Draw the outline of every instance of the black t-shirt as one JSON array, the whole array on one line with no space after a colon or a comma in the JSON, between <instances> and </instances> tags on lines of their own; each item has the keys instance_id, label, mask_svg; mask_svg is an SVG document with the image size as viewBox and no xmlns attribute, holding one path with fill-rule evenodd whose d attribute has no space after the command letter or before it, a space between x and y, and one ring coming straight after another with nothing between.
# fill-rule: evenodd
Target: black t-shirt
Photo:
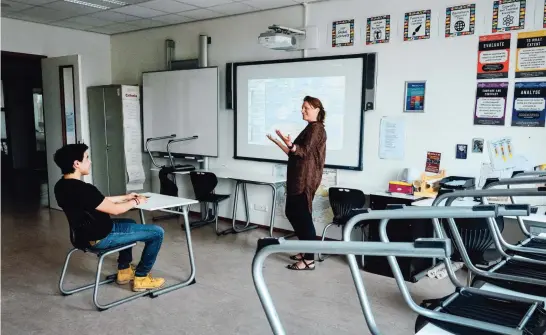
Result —
<instances>
[{"instance_id":1,"label":"black t-shirt","mask_svg":"<svg viewBox=\"0 0 546 335\"><path fill-rule=\"evenodd\" d=\"M63 178L56 183L54 190L56 199L60 207L64 210L70 225L75 232L76 238L80 243L84 242L100 240L107 236L111 231L113 226L113 222L108 214L95 209L102 203L105 198L99 190L94 185L75 179L65 179Z\"/></svg>"}]
</instances>

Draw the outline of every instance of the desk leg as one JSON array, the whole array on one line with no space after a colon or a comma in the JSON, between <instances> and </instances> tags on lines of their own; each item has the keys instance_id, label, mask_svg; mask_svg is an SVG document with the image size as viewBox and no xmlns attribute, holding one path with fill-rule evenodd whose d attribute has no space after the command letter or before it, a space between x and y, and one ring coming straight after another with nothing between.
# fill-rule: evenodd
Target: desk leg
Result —
<instances>
[{"instance_id":1,"label":"desk leg","mask_svg":"<svg viewBox=\"0 0 546 335\"><path fill-rule=\"evenodd\" d=\"M145 224L145 220L144 213L142 209L139 209L139 212L141 224Z\"/></svg>"},{"instance_id":2,"label":"desk leg","mask_svg":"<svg viewBox=\"0 0 546 335\"><path fill-rule=\"evenodd\" d=\"M270 237L273 237L274 225L275 215L276 203L277 193L277 189L276 185L272 184L269 184L269 185L272 189L273 194L272 201L271 211L270 220L270 227L269 231Z\"/></svg>"},{"instance_id":3,"label":"desk leg","mask_svg":"<svg viewBox=\"0 0 546 335\"><path fill-rule=\"evenodd\" d=\"M234 234L239 233L258 228L258 226L254 225L250 226L250 220L248 199L247 188L246 183L242 181L237 181L235 190L234 203L232 215L232 227L220 233L221 234L227 234L231 233ZM243 228L238 228L236 222L237 205L238 201L239 186L242 186L243 196L245 209L246 223Z\"/></svg>"},{"instance_id":4,"label":"desk leg","mask_svg":"<svg viewBox=\"0 0 546 335\"><path fill-rule=\"evenodd\" d=\"M152 297L156 297L162 294L185 287L191 285L195 283L195 279L196 273L194 256L191 237L191 233L188 212L188 206L183 206L182 213L184 221L188 252L189 256L191 272L187 280L152 292L151 295Z\"/></svg>"}]
</instances>

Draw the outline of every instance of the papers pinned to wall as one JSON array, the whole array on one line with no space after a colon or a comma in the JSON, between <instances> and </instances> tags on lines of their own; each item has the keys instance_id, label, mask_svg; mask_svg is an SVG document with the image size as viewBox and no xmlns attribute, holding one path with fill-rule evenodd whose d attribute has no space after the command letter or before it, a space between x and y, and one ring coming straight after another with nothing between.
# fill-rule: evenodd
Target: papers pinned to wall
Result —
<instances>
[{"instance_id":1,"label":"papers pinned to wall","mask_svg":"<svg viewBox=\"0 0 546 335\"><path fill-rule=\"evenodd\" d=\"M504 170L516 167L517 160L515 159L514 148L511 138L507 137L496 139L488 140L488 152L491 164L494 170Z\"/></svg>"},{"instance_id":2,"label":"papers pinned to wall","mask_svg":"<svg viewBox=\"0 0 546 335\"><path fill-rule=\"evenodd\" d=\"M123 123L124 133L124 151L128 178L127 185L127 191L143 190L145 179L145 175L142 160L142 139L140 115L140 94L138 86L122 86L121 92L122 96Z\"/></svg>"},{"instance_id":3,"label":"papers pinned to wall","mask_svg":"<svg viewBox=\"0 0 546 335\"><path fill-rule=\"evenodd\" d=\"M379 158L384 159L404 159L405 151L405 121L402 119L383 117L380 123Z\"/></svg>"}]
</instances>

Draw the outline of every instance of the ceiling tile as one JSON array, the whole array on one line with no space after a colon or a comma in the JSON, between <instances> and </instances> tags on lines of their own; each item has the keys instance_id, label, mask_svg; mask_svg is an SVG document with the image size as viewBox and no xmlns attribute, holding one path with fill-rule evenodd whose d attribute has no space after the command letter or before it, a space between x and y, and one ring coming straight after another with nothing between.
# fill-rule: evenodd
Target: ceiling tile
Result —
<instances>
[{"instance_id":1,"label":"ceiling tile","mask_svg":"<svg viewBox=\"0 0 546 335\"><path fill-rule=\"evenodd\" d=\"M199 9L195 10L183 12L183 15L193 19L199 20L213 18L223 16L223 14L206 9Z\"/></svg>"},{"instance_id":2,"label":"ceiling tile","mask_svg":"<svg viewBox=\"0 0 546 335\"><path fill-rule=\"evenodd\" d=\"M1 11L4 12L14 12L19 11L30 8L33 5L18 2L3 0L1 2Z\"/></svg>"},{"instance_id":3,"label":"ceiling tile","mask_svg":"<svg viewBox=\"0 0 546 335\"><path fill-rule=\"evenodd\" d=\"M113 22L128 22L140 19L139 17L134 16L116 12L112 10L108 10L110 11L106 11L95 13L88 16L92 17Z\"/></svg>"},{"instance_id":4,"label":"ceiling tile","mask_svg":"<svg viewBox=\"0 0 546 335\"><path fill-rule=\"evenodd\" d=\"M205 8L218 5L231 3L235 1L233 0L177 0L177 1L192 5L203 8Z\"/></svg>"},{"instance_id":5,"label":"ceiling tile","mask_svg":"<svg viewBox=\"0 0 546 335\"><path fill-rule=\"evenodd\" d=\"M114 11L143 18L149 18L157 16L165 15L166 13L161 11L136 5L132 5L128 6L115 9L114 10Z\"/></svg>"},{"instance_id":6,"label":"ceiling tile","mask_svg":"<svg viewBox=\"0 0 546 335\"><path fill-rule=\"evenodd\" d=\"M268 9L284 7L286 7L294 5L298 5L298 3L292 0L247 0L241 2L249 5L263 10Z\"/></svg>"},{"instance_id":7,"label":"ceiling tile","mask_svg":"<svg viewBox=\"0 0 546 335\"><path fill-rule=\"evenodd\" d=\"M161 16L155 17L153 18L154 22L156 20L169 24L174 24L188 22L195 20L184 16L174 14L170 14L168 15Z\"/></svg>"},{"instance_id":8,"label":"ceiling tile","mask_svg":"<svg viewBox=\"0 0 546 335\"><path fill-rule=\"evenodd\" d=\"M107 20L101 19L85 15L87 16L80 16L71 18L66 20L66 21L91 27L97 27L112 24L112 22Z\"/></svg>"},{"instance_id":9,"label":"ceiling tile","mask_svg":"<svg viewBox=\"0 0 546 335\"><path fill-rule=\"evenodd\" d=\"M228 15L232 15L251 12L257 10L257 8L251 6L243 3L229 3L231 4L217 5L219 6L210 7L209 10L211 10Z\"/></svg>"},{"instance_id":10,"label":"ceiling tile","mask_svg":"<svg viewBox=\"0 0 546 335\"><path fill-rule=\"evenodd\" d=\"M71 16L75 16L78 14L85 14L92 13L100 11L105 9L96 8L64 1L55 1L57 2L50 3L43 5L43 7L61 11L71 12L76 13Z\"/></svg>"},{"instance_id":11,"label":"ceiling tile","mask_svg":"<svg viewBox=\"0 0 546 335\"><path fill-rule=\"evenodd\" d=\"M42 5L48 3L50 3L58 0L19 0L16 2L19 2L34 5Z\"/></svg>"},{"instance_id":12,"label":"ceiling tile","mask_svg":"<svg viewBox=\"0 0 546 335\"><path fill-rule=\"evenodd\" d=\"M144 19L140 20L132 21L130 24L135 26L139 28L140 29L156 27L166 25L166 23L160 21L148 19Z\"/></svg>"},{"instance_id":13,"label":"ceiling tile","mask_svg":"<svg viewBox=\"0 0 546 335\"><path fill-rule=\"evenodd\" d=\"M18 12L31 21L40 22L44 23L45 22L57 21L71 17L76 15L72 12L70 12L41 7L32 7L32 8Z\"/></svg>"},{"instance_id":14,"label":"ceiling tile","mask_svg":"<svg viewBox=\"0 0 546 335\"><path fill-rule=\"evenodd\" d=\"M106 34L112 34L126 32L139 29L138 27L130 25L131 24L121 23L118 23L110 25L101 27L94 27L87 30Z\"/></svg>"},{"instance_id":15,"label":"ceiling tile","mask_svg":"<svg viewBox=\"0 0 546 335\"><path fill-rule=\"evenodd\" d=\"M73 22L65 20L61 21L58 21L51 24L53 25L68 28L81 30L85 30L91 28L91 26L89 26Z\"/></svg>"},{"instance_id":16,"label":"ceiling tile","mask_svg":"<svg viewBox=\"0 0 546 335\"><path fill-rule=\"evenodd\" d=\"M197 9L197 7L190 5L171 0L155 0L147 2L141 3L140 6L154 9L162 11L169 13L177 13L190 10Z\"/></svg>"}]
</instances>

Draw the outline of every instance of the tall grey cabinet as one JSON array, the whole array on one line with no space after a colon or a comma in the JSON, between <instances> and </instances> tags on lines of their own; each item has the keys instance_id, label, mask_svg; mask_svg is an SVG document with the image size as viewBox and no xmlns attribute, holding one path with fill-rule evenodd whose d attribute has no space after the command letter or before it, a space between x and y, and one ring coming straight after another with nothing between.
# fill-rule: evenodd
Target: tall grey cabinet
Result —
<instances>
[{"instance_id":1,"label":"tall grey cabinet","mask_svg":"<svg viewBox=\"0 0 546 335\"><path fill-rule=\"evenodd\" d=\"M124 123L124 119L137 113L139 127L140 125L140 95L138 86L117 85L87 87L90 138L90 153L92 164L93 183L103 194L111 196L124 194L134 191L140 191L145 188L144 183L130 183L126 161L126 151L125 142L130 141L133 148L138 145L139 152L137 157L141 157L142 149L142 140L138 141L133 132L133 138L126 138ZM140 162L144 168L145 161L143 156ZM126 113L130 107L132 114ZM134 164L135 155L131 156ZM137 130L141 135L141 129Z\"/></svg>"}]
</instances>

